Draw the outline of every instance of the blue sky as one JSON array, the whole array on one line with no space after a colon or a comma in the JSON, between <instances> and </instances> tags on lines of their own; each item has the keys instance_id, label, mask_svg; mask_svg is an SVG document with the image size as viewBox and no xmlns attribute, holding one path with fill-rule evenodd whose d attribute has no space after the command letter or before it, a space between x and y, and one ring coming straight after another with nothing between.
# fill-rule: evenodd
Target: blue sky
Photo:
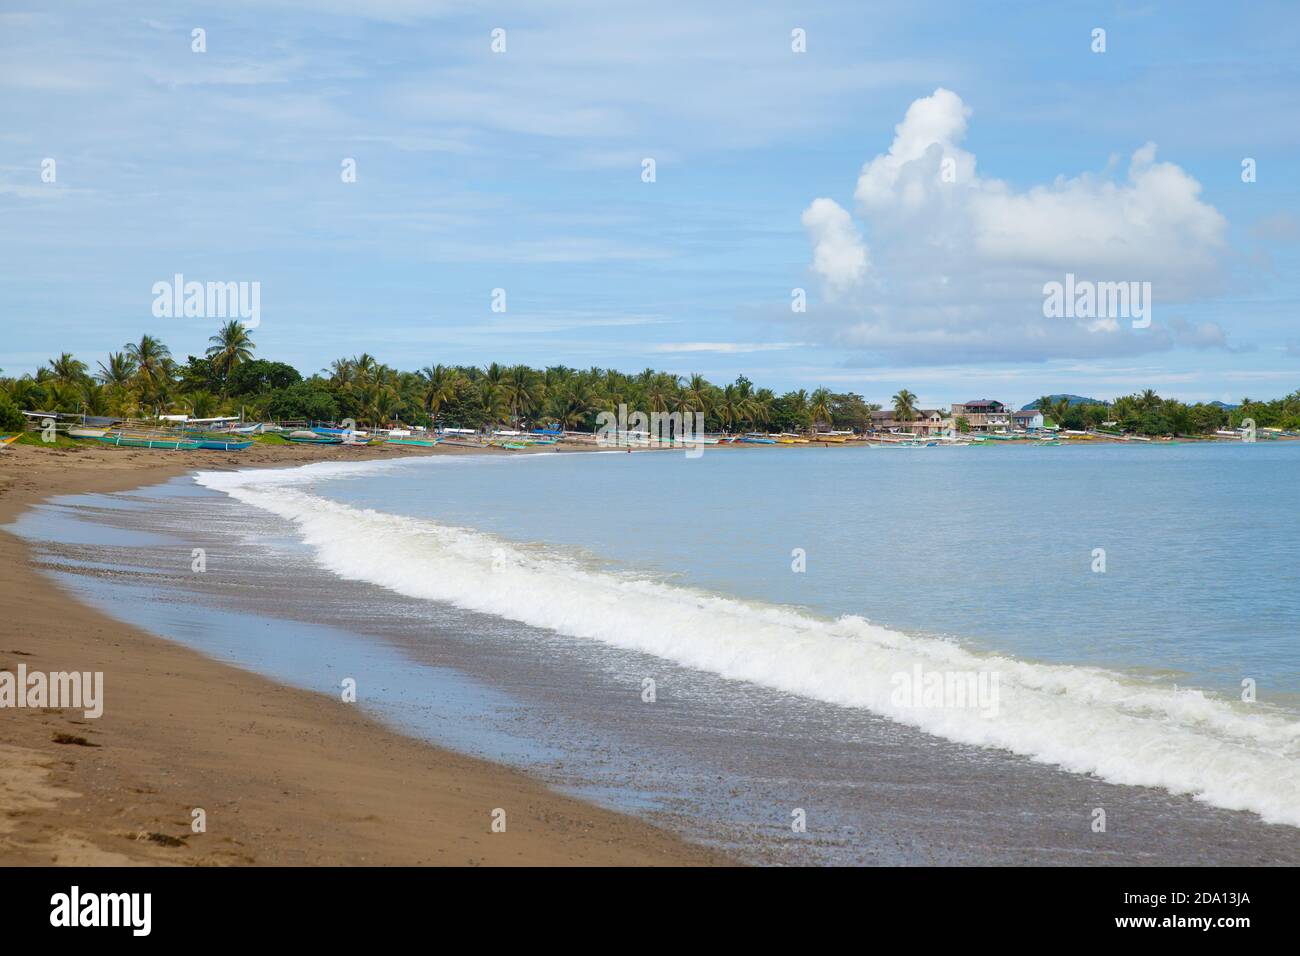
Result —
<instances>
[{"instance_id":1,"label":"blue sky","mask_svg":"<svg viewBox=\"0 0 1300 956\"><path fill-rule=\"evenodd\" d=\"M1300 149L1300 20L1288 4L1112 3L852 3L458 4L404 0L263 0L257 3L30 3L0 2L0 369L21 374L66 349L93 363L145 331L163 337L178 357L201 352L215 320L153 317L151 286L180 272L193 281L260 281L259 351L311 371L363 350L398 368L492 361L666 369L728 381L741 372L774 389L827 385L882 401L905 386L931 405L991 396L1022 404L1049 390L1109 397L1143 387L1191 400L1273 397L1300 388ZM1071 272L1100 281L1152 281L1153 328L1091 327L1043 318L1041 285ZM958 181L939 189L927 163L956 156ZM808 312L791 312L791 289L807 290ZM506 289L507 312L490 311L492 289ZM792 29L806 30L807 53L791 52ZM491 52L492 29L506 30L506 53ZM356 159L357 182L341 181L343 159ZM1106 29L1106 52L1091 51L1093 28ZM1257 181L1241 182L1244 157L1256 160ZM206 53L191 51L192 29L206 31ZM641 181L645 157L656 160L656 182ZM56 182L41 182L44 159L55 159Z\"/></svg>"}]
</instances>

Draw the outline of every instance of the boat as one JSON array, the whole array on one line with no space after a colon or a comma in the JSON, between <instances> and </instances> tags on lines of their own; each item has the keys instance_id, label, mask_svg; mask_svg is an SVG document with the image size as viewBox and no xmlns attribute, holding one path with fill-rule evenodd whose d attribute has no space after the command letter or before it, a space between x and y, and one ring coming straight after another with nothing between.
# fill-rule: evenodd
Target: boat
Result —
<instances>
[{"instance_id":1,"label":"boat","mask_svg":"<svg viewBox=\"0 0 1300 956\"><path fill-rule=\"evenodd\" d=\"M389 437L382 442L385 444L392 444L401 446L424 447L432 447L437 445L442 439L429 439L397 438Z\"/></svg>"},{"instance_id":2,"label":"boat","mask_svg":"<svg viewBox=\"0 0 1300 956\"><path fill-rule=\"evenodd\" d=\"M97 428L78 426L68 427L66 434L71 438L76 439L96 439L104 436L109 433L107 428Z\"/></svg>"},{"instance_id":3,"label":"boat","mask_svg":"<svg viewBox=\"0 0 1300 956\"><path fill-rule=\"evenodd\" d=\"M847 435L835 433L814 433L809 436L810 440L831 443L843 443L847 441Z\"/></svg>"},{"instance_id":4,"label":"boat","mask_svg":"<svg viewBox=\"0 0 1300 956\"><path fill-rule=\"evenodd\" d=\"M161 436L137 435L126 435L119 433L114 433L100 436L95 440L119 447L144 448L166 450L195 450L200 447L199 440Z\"/></svg>"},{"instance_id":5,"label":"boat","mask_svg":"<svg viewBox=\"0 0 1300 956\"><path fill-rule=\"evenodd\" d=\"M744 435L738 441L749 444L760 444L773 445L777 443L775 439L756 435Z\"/></svg>"},{"instance_id":6,"label":"boat","mask_svg":"<svg viewBox=\"0 0 1300 956\"><path fill-rule=\"evenodd\" d=\"M21 437L21 433L18 433L10 435L0 435L0 448L5 448L17 441L18 438Z\"/></svg>"},{"instance_id":7,"label":"boat","mask_svg":"<svg viewBox=\"0 0 1300 956\"><path fill-rule=\"evenodd\" d=\"M203 450L239 451L245 449L255 443L251 440L235 440L231 441L216 439L202 439L197 439L197 448Z\"/></svg>"},{"instance_id":8,"label":"boat","mask_svg":"<svg viewBox=\"0 0 1300 956\"><path fill-rule=\"evenodd\" d=\"M312 444L342 444L343 439L336 435L324 436L310 430L296 430L281 436L292 442Z\"/></svg>"}]
</instances>

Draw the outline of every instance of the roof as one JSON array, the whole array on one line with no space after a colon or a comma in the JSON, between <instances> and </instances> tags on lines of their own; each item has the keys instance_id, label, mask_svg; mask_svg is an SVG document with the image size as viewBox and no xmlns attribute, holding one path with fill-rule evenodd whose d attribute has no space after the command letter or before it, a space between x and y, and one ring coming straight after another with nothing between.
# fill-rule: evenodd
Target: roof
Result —
<instances>
[{"instance_id":1,"label":"roof","mask_svg":"<svg viewBox=\"0 0 1300 956\"><path fill-rule=\"evenodd\" d=\"M981 399L983 400L974 400L964 403L964 408L969 408L990 407L994 406L1003 407L1003 403L993 400Z\"/></svg>"}]
</instances>

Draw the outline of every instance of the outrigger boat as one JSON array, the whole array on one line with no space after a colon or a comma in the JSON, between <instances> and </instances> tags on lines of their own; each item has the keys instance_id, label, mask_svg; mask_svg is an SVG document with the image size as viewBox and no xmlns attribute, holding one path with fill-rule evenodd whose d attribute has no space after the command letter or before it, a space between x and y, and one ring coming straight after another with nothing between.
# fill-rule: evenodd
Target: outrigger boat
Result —
<instances>
[{"instance_id":1,"label":"outrigger boat","mask_svg":"<svg viewBox=\"0 0 1300 956\"><path fill-rule=\"evenodd\" d=\"M240 440L228 441L224 440L203 438L204 439L197 439L197 448L203 450L241 451L255 443L250 440Z\"/></svg>"},{"instance_id":2,"label":"outrigger boat","mask_svg":"<svg viewBox=\"0 0 1300 956\"><path fill-rule=\"evenodd\" d=\"M181 438L140 435L134 436L117 433L100 436L95 440L119 447L142 448L170 450L197 450L201 445L198 440Z\"/></svg>"},{"instance_id":3,"label":"outrigger boat","mask_svg":"<svg viewBox=\"0 0 1300 956\"><path fill-rule=\"evenodd\" d=\"M0 435L0 448L5 448L17 441L18 438L21 437L21 433L9 435Z\"/></svg>"},{"instance_id":4,"label":"outrigger boat","mask_svg":"<svg viewBox=\"0 0 1300 956\"><path fill-rule=\"evenodd\" d=\"M70 438L77 439L98 439L108 434L108 429L90 427L74 426L68 428L66 433Z\"/></svg>"},{"instance_id":5,"label":"outrigger boat","mask_svg":"<svg viewBox=\"0 0 1300 956\"><path fill-rule=\"evenodd\" d=\"M420 439L397 437L399 438L390 437L383 440L383 444L390 444L402 446L423 447L433 447L440 443L441 439Z\"/></svg>"},{"instance_id":6,"label":"outrigger boat","mask_svg":"<svg viewBox=\"0 0 1300 956\"><path fill-rule=\"evenodd\" d=\"M337 435L322 435L310 430L297 430L281 436L292 442L310 444L342 444L343 439Z\"/></svg>"}]
</instances>

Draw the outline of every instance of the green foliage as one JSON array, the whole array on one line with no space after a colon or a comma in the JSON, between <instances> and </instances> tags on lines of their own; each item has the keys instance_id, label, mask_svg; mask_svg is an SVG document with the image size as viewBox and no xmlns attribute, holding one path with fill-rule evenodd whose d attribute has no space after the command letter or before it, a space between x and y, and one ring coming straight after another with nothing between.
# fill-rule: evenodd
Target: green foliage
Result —
<instances>
[{"instance_id":1,"label":"green foliage","mask_svg":"<svg viewBox=\"0 0 1300 956\"><path fill-rule=\"evenodd\" d=\"M268 416L276 420L292 420L333 421L339 419L339 405L332 394L319 384L308 381L297 383L270 393L266 408Z\"/></svg>"},{"instance_id":2,"label":"green foliage","mask_svg":"<svg viewBox=\"0 0 1300 956\"><path fill-rule=\"evenodd\" d=\"M11 433L22 431L25 426L25 419L20 410L6 394L0 391L0 433L13 434Z\"/></svg>"},{"instance_id":3,"label":"green foliage","mask_svg":"<svg viewBox=\"0 0 1300 956\"><path fill-rule=\"evenodd\" d=\"M259 359L255 359L238 364L228 377L226 382L228 394L233 397L263 394L276 390L283 389L302 381L302 377L296 369L286 363Z\"/></svg>"},{"instance_id":4,"label":"green foliage","mask_svg":"<svg viewBox=\"0 0 1300 956\"><path fill-rule=\"evenodd\" d=\"M199 418L240 413L256 419L338 421L349 417L365 428L399 423L477 428L554 426L591 431L601 412L670 412L693 418L702 414L707 431L786 431L868 428L874 406L854 392L837 393L825 388L792 390L779 395L741 375L729 384L716 385L698 374L680 376L648 368L632 374L605 368L486 366L427 365L416 371L398 371L367 353L338 359L307 380L287 363L255 358L250 331L237 322L227 322L211 338L207 354L176 363L163 341L147 334L100 362L94 374L73 353L61 353L32 375L0 379L0 394L15 409L136 417L185 412ZM1067 429L1090 429L1115 420L1119 429L1144 435L1208 434L1252 419L1258 427L1300 430L1300 391L1272 401L1243 400L1239 408L1180 403L1149 390L1107 403L1046 395L1037 403L1048 421ZM920 412L916 395L903 388L890 400L896 417L910 420ZM957 419L957 431L969 431L969 421Z\"/></svg>"}]
</instances>

